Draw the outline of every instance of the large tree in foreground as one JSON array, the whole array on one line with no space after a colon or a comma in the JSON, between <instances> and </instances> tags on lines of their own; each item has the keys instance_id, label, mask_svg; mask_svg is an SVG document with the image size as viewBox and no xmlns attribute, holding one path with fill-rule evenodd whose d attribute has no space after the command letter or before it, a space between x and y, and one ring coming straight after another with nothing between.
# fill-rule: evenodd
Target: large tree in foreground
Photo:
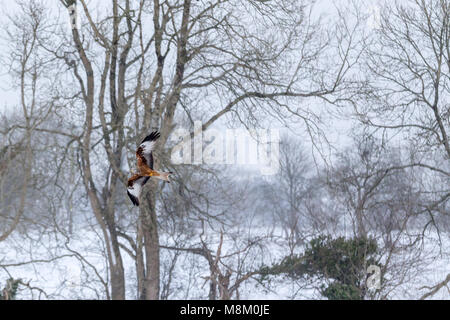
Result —
<instances>
[{"instance_id":1,"label":"large tree in foreground","mask_svg":"<svg viewBox=\"0 0 450 320\"><path fill-rule=\"evenodd\" d=\"M71 139L70 145L76 145L76 158L85 191L105 245L108 267L106 298L121 299L126 298L124 251L132 257L136 264L137 297L141 299L158 299L160 295L160 252L158 214L158 201L162 186L148 182L139 212L134 217L124 191L130 168L135 161L134 152L137 144L151 130L160 129L161 137L156 152L160 162L155 163L156 168L169 165L167 148L170 136L183 118L191 129L194 120L201 119L203 131L227 115L249 127L267 124L269 118L288 122L293 119L303 122L310 133L317 132L320 117L306 102L337 102L356 85L349 77L349 71L359 57L354 35L356 27L341 21L324 24L314 10L314 4L301 1L240 1L142 0L138 2L113 0L107 3L89 3L83 0L61 0L57 9L67 10L59 21L44 18L53 15L55 8L45 8L37 2L20 3L19 9L33 21L39 20L41 25L33 31L39 53L29 59L48 61L40 71L51 84L51 94L39 96L59 107L58 112L73 125L69 132L64 128L45 128L38 122L32 129ZM19 25L24 35L29 32L25 18Z\"/></svg>"}]
</instances>

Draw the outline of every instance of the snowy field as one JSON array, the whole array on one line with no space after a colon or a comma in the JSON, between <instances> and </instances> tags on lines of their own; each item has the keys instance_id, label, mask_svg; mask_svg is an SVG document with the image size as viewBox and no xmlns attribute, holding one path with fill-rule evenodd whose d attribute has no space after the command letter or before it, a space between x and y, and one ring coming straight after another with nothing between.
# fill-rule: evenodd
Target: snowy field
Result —
<instances>
[{"instance_id":1,"label":"snowy field","mask_svg":"<svg viewBox=\"0 0 450 320\"><path fill-rule=\"evenodd\" d=\"M8 277L21 278L33 290L21 287L17 299L105 299L104 286L107 281L107 263L103 253L104 248L100 239L94 231L77 231L70 241L50 235L42 234L24 238L16 233L0 244L0 264L8 267L1 269L0 280L3 284ZM433 285L443 280L449 271L450 259L448 252L440 251L437 234L429 234L423 244L425 255L418 275L412 275L401 285L388 294L388 299L418 299L428 291L420 288ZM182 253L177 257L171 278L168 299L208 299L209 282L205 280L209 271L206 261L203 257L190 253ZM239 299L324 299L317 290L304 283L295 283L280 277L273 280L270 287L263 286L253 279L243 282L239 291ZM236 255L225 261L235 267L240 263L245 263L244 269L258 268L262 263L267 264L279 261L287 252L286 242L282 239L280 230L276 230L271 233L271 238L258 250L251 251L246 255ZM123 255L126 273L127 299L136 299L135 278L135 264L124 251ZM171 267L175 251L171 250L161 250L161 291L167 290L168 273ZM236 242L225 237L222 250L224 256L235 251ZM444 288L434 295L432 299L449 299L450 295ZM449 234L441 234L442 249L448 248L450 244ZM215 251L214 241L218 244L218 234L211 233L206 237ZM161 235L161 245L172 246L172 242ZM254 233L261 233L261 228L255 228ZM26 263L34 259L35 263Z\"/></svg>"}]
</instances>

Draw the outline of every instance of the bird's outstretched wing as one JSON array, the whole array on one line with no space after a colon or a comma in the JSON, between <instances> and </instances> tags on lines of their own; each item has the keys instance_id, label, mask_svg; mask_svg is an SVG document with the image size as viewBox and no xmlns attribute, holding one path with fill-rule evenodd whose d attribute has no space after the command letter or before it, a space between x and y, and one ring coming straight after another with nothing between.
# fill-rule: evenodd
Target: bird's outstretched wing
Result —
<instances>
[{"instance_id":1,"label":"bird's outstretched wing","mask_svg":"<svg viewBox=\"0 0 450 320\"><path fill-rule=\"evenodd\" d=\"M145 184L149 179L149 177L142 176L138 175L133 175L128 181L127 193L134 205L139 206L139 200L143 187Z\"/></svg>"},{"instance_id":2,"label":"bird's outstretched wing","mask_svg":"<svg viewBox=\"0 0 450 320\"><path fill-rule=\"evenodd\" d=\"M143 166L147 166L151 169L153 170L153 159L152 150L154 149L156 142L156 140L160 137L160 133L157 131L153 131L151 134L144 138L144 139L139 146L136 152L136 155L138 164L138 168L141 168Z\"/></svg>"}]
</instances>

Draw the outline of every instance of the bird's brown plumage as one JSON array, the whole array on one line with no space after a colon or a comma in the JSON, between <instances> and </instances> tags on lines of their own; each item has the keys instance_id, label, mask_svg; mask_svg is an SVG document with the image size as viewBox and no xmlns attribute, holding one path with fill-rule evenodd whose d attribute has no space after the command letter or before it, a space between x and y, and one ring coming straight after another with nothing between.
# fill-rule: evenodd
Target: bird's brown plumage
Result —
<instances>
[{"instance_id":1,"label":"bird's brown plumage","mask_svg":"<svg viewBox=\"0 0 450 320\"><path fill-rule=\"evenodd\" d=\"M139 200L141 192L143 187L150 177L152 177L163 180L170 183L169 176L172 172L161 172L154 170L153 165L153 156L152 152L154 148L156 141L160 136L160 132L154 131L143 140L136 151L137 165L139 173L135 174L128 180L127 187L127 193L134 205L139 206Z\"/></svg>"}]
</instances>

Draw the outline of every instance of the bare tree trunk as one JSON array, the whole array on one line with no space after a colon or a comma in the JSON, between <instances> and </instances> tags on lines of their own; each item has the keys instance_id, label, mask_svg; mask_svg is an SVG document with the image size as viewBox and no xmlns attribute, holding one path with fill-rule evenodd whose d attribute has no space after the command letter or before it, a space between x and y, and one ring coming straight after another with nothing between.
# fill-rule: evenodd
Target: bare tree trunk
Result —
<instances>
[{"instance_id":1,"label":"bare tree trunk","mask_svg":"<svg viewBox=\"0 0 450 320\"><path fill-rule=\"evenodd\" d=\"M115 224L111 224L113 225L108 224L109 233L111 238L112 249L112 253L113 257L112 262L110 266L111 286L111 300L123 300L126 298L125 289L125 281L123 261L121 255Z\"/></svg>"},{"instance_id":2,"label":"bare tree trunk","mask_svg":"<svg viewBox=\"0 0 450 320\"><path fill-rule=\"evenodd\" d=\"M148 300L158 300L160 295L160 265L159 242L158 228L156 210L155 206L156 194L154 190L157 188L156 183L152 182L151 185L151 189L146 195L147 205L143 206L140 212L143 223L144 246L146 261L145 265L146 271L144 282L139 296Z\"/></svg>"}]
</instances>

